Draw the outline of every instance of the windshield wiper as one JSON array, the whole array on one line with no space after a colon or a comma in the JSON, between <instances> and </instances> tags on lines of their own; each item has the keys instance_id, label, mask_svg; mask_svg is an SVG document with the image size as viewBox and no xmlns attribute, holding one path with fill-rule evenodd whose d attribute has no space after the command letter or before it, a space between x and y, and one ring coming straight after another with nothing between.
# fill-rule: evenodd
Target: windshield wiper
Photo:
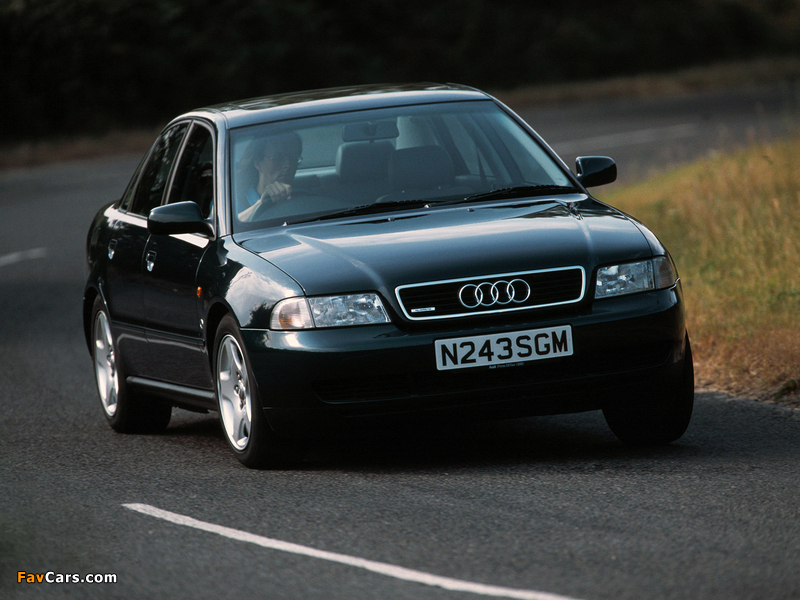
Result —
<instances>
[{"instance_id":1,"label":"windshield wiper","mask_svg":"<svg viewBox=\"0 0 800 600\"><path fill-rule=\"evenodd\" d=\"M566 186L546 184L544 185L532 185L508 187L486 192L436 203L437 206L449 204L456 204L464 202L470 202L487 200L520 198L547 195L553 193L568 193L579 192L574 186Z\"/></svg>"},{"instance_id":2,"label":"windshield wiper","mask_svg":"<svg viewBox=\"0 0 800 600\"><path fill-rule=\"evenodd\" d=\"M412 200L401 200L386 202L379 202L362 205L329 213L302 218L295 220L287 221L287 224L298 224L333 219L342 217L366 215L371 214L389 211L398 207L409 208L415 205L423 206L430 203L427 199L414 199Z\"/></svg>"},{"instance_id":3,"label":"windshield wiper","mask_svg":"<svg viewBox=\"0 0 800 600\"><path fill-rule=\"evenodd\" d=\"M287 220L285 224L299 224L339 218L344 217L366 215L390 211L397 208L407 208L451 205L485 200L519 198L547 195L555 192L560 193L568 193L579 191L571 186L547 185L528 185L522 186L510 187L467 196L450 197L444 200L437 200L433 198L421 198L372 203L349 208L338 211L299 218L295 220Z\"/></svg>"}]
</instances>

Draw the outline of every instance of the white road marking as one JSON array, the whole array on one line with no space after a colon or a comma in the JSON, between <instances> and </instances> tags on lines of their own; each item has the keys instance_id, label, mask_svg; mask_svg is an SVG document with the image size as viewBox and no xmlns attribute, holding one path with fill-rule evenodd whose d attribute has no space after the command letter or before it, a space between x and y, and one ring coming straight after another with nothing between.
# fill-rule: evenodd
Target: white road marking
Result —
<instances>
[{"instance_id":1,"label":"white road marking","mask_svg":"<svg viewBox=\"0 0 800 600\"><path fill-rule=\"evenodd\" d=\"M565 154L584 151L585 149L598 148L607 149L674 139L688 138L697 135L699 128L696 124L688 123L668 127L652 128L581 139L552 143L553 148L560 154Z\"/></svg>"},{"instance_id":2,"label":"white road marking","mask_svg":"<svg viewBox=\"0 0 800 600\"><path fill-rule=\"evenodd\" d=\"M47 248L37 248L29 250L16 252L0 256L0 267L6 266L26 260L41 258L45 257L47 254Z\"/></svg>"},{"instance_id":3,"label":"white road marking","mask_svg":"<svg viewBox=\"0 0 800 600\"><path fill-rule=\"evenodd\" d=\"M551 593L482 584L439 576L389 564L316 549L288 542L264 537L250 533L202 521L186 516L159 509L150 505L133 503L135 504L122 504L125 508L173 523L220 535L227 538L250 543L266 548L333 562L366 570L393 578L459 592L466 592L485 596L526 600L577 600L566 596Z\"/></svg>"}]
</instances>

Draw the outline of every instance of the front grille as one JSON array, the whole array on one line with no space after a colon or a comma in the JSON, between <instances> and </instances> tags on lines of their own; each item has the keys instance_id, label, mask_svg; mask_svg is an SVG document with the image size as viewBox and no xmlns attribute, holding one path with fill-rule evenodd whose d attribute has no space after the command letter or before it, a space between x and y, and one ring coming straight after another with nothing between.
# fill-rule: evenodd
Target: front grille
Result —
<instances>
[{"instance_id":1,"label":"front grille","mask_svg":"<svg viewBox=\"0 0 800 600\"><path fill-rule=\"evenodd\" d=\"M406 317L415 321L429 320L516 311L575 303L581 301L585 292L585 270L581 267L568 267L556 269L495 275L399 286L396 291L398 300Z\"/></svg>"}]
</instances>

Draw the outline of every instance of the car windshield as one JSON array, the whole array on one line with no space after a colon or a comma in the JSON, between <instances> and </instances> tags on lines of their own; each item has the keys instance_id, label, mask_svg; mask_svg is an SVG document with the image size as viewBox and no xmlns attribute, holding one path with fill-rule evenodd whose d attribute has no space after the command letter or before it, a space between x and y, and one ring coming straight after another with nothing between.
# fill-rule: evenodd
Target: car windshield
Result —
<instances>
[{"instance_id":1,"label":"car windshield","mask_svg":"<svg viewBox=\"0 0 800 600\"><path fill-rule=\"evenodd\" d=\"M241 231L353 213L390 211L420 205L449 204L486 198L518 198L524 194L536 195L535 190L557 193L559 189L572 190L572 183L564 171L517 122L490 100L404 106L299 119L234 129L231 133L232 196L234 231ZM489 194L497 190L507 191L520 189L521 194Z\"/></svg>"}]
</instances>

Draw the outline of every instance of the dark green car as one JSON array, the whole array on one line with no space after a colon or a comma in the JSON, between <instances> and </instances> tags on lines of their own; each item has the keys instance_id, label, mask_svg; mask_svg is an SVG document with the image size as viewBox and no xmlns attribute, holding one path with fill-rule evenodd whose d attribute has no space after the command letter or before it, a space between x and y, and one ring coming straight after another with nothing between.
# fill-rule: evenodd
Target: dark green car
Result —
<instances>
[{"instance_id":1,"label":"dark green car","mask_svg":"<svg viewBox=\"0 0 800 600\"><path fill-rule=\"evenodd\" d=\"M426 84L413 86L354 87L266 97L192 111L170 122L145 157L123 196L98 211L86 240L89 275L84 298L84 322L104 415L117 431L159 430L168 425L172 407L219 411L226 438L239 460L251 468L277 465L298 457L305 437L359 423L388 427L401 421L465 418L496 418L601 410L614 433L623 441L638 444L667 443L679 438L688 426L693 406L693 370L680 282L669 252L643 224L591 197L585 188L615 181L616 167L608 157L579 157L574 175L526 123L491 96L472 88Z\"/></svg>"}]
</instances>

